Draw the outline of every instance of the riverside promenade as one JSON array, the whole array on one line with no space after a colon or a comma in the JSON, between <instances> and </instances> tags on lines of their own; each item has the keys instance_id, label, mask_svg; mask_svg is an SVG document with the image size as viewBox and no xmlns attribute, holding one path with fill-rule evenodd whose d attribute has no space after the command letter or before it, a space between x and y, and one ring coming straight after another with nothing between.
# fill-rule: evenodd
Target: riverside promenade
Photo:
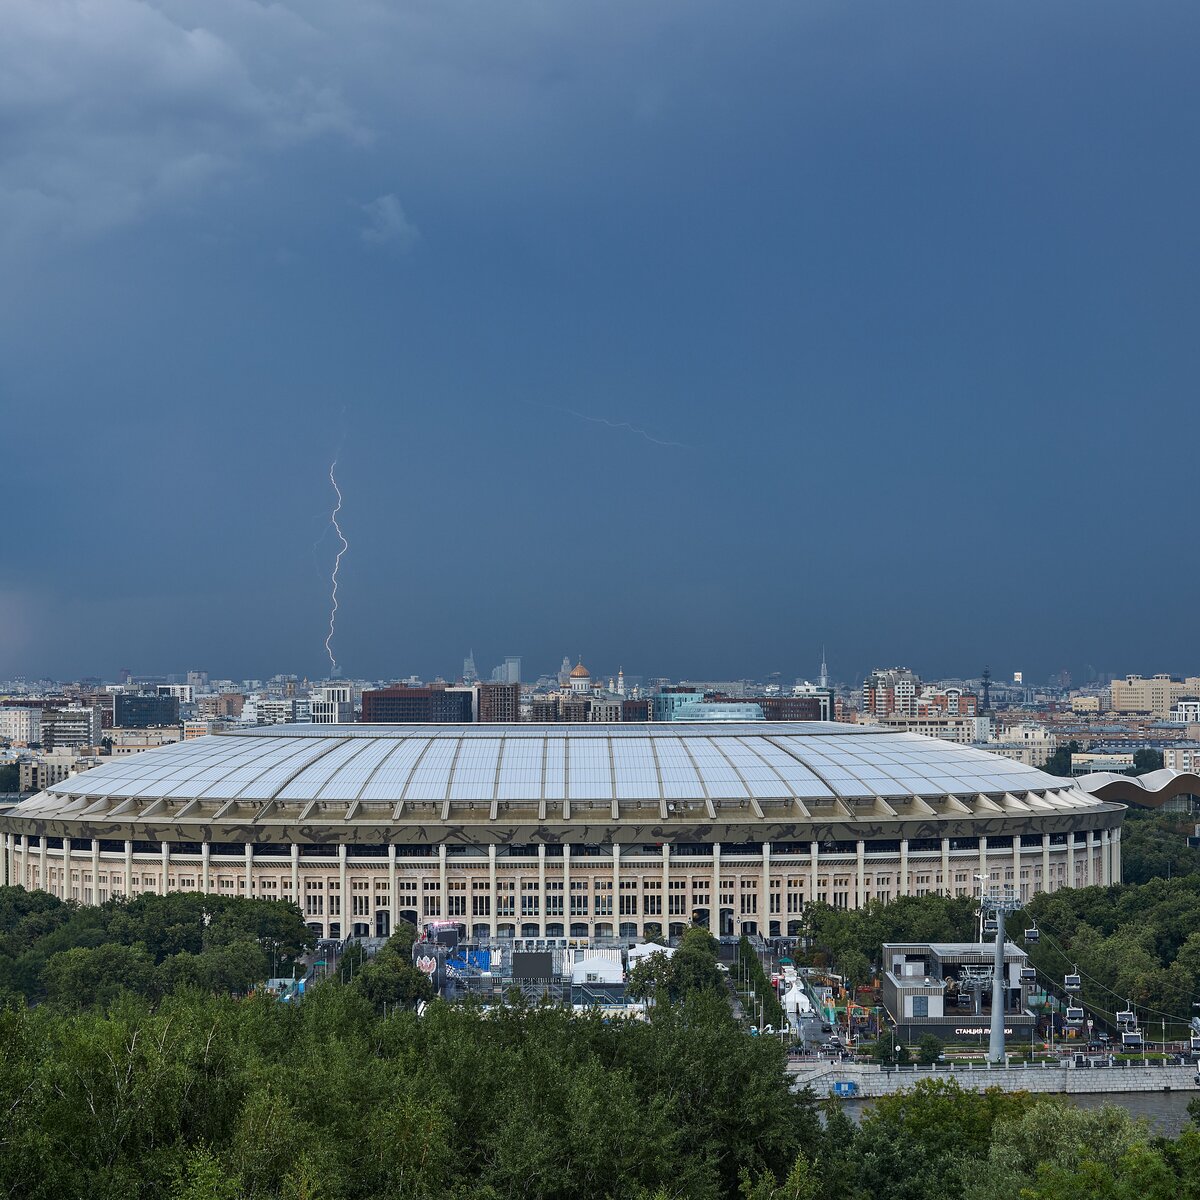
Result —
<instances>
[{"instance_id":1,"label":"riverside promenade","mask_svg":"<svg viewBox=\"0 0 1200 1200\"><path fill-rule=\"evenodd\" d=\"M923 1079L953 1079L963 1089L980 1090L999 1088L1006 1091L1071 1094L1114 1094L1173 1091L1200 1093L1196 1065L1113 1065L1076 1066L1071 1059L1061 1063L999 1066L939 1064L935 1067L908 1066L901 1068L885 1068L877 1065L833 1061L791 1063L788 1068L797 1088L809 1087L818 1095L850 1100L878 1097L907 1090Z\"/></svg>"}]
</instances>

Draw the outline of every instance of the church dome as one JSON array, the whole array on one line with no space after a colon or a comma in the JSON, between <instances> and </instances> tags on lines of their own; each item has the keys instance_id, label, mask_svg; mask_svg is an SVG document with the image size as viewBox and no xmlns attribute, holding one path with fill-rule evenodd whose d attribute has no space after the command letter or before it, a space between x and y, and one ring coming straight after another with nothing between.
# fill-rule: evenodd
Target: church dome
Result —
<instances>
[{"instance_id":1,"label":"church dome","mask_svg":"<svg viewBox=\"0 0 1200 1200\"><path fill-rule=\"evenodd\" d=\"M590 673L580 660L570 673L570 677L574 679L579 679L590 678Z\"/></svg>"}]
</instances>

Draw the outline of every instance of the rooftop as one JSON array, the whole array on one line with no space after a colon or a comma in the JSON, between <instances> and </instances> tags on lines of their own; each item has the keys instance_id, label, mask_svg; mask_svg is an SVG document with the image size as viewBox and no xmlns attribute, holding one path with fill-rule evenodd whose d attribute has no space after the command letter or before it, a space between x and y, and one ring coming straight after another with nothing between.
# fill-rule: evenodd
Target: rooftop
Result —
<instances>
[{"instance_id":1,"label":"rooftop","mask_svg":"<svg viewBox=\"0 0 1200 1200\"><path fill-rule=\"evenodd\" d=\"M844 798L885 810L887 798L933 797L939 805L959 796L998 814L1044 808L1053 794L1053 808L1089 803L1073 782L977 749L907 733L821 722L712 724L680 722L639 724L276 725L216 734L117 760L52 787L61 795L307 801L653 801L695 800L770 801L795 798L818 805Z\"/></svg>"}]
</instances>

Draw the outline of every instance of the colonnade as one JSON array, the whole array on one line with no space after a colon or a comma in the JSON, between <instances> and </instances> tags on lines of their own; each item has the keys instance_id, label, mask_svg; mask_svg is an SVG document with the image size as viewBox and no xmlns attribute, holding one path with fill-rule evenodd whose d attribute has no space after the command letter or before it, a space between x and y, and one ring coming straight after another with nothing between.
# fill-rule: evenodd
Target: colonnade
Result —
<instances>
[{"instance_id":1,"label":"colonnade","mask_svg":"<svg viewBox=\"0 0 1200 1200\"><path fill-rule=\"evenodd\" d=\"M4 882L51 891L62 898L92 905L119 896L186 891L290 900L298 904L312 928L328 936L386 935L400 916L421 925L436 920L459 920L473 932L499 936L645 936L648 931L675 932L695 919L718 933L758 932L771 936L793 933L804 905L816 900L848 909L912 894L978 895L981 887L1013 886L1023 900L1043 890L1120 882L1120 827L1054 834L951 838L889 841L884 848L864 839L831 845L816 841L774 850L769 842L732 849L713 843L707 855L662 846L538 846L536 853L517 857L493 844L464 854L442 842L432 853L413 857L389 844L385 854L362 858L343 843L331 854L314 854L312 845L245 845L242 854L215 853L209 842L183 850L166 841L153 850L126 840L118 851L94 839L4 834L2 863Z\"/></svg>"}]
</instances>

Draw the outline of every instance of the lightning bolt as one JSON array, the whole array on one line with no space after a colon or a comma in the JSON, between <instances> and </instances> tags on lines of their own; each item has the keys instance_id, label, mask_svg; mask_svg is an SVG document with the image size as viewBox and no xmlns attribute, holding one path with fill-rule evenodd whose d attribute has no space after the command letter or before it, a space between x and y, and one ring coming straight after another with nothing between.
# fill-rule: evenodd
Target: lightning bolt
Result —
<instances>
[{"instance_id":1,"label":"lightning bolt","mask_svg":"<svg viewBox=\"0 0 1200 1200\"><path fill-rule=\"evenodd\" d=\"M619 430L626 430L657 446L691 449L696 448L686 443L659 438L627 421L613 421L604 417L591 415L569 408L539 403L535 401L524 401L527 405L572 416L581 420Z\"/></svg>"},{"instance_id":2,"label":"lightning bolt","mask_svg":"<svg viewBox=\"0 0 1200 1200\"><path fill-rule=\"evenodd\" d=\"M331 464L329 471L329 479L336 495L336 503L330 515L330 523L336 532L341 544L336 556L331 575L331 608L328 633L324 645L331 664L332 673L336 675L338 668L331 646L336 627L336 617L338 610L338 578L341 560L349 545L338 520L343 501L342 494L336 480L335 473L337 462L336 457Z\"/></svg>"},{"instance_id":3,"label":"lightning bolt","mask_svg":"<svg viewBox=\"0 0 1200 1200\"><path fill-rule=\"evenodd\" d=\"M652 435L643 429L626 421L614 422L603 417L593 416L568 409L562 411L583 420L607 426L614 429L625 429L656 445L692 449L686 444L681 442L661 439Z\"/></svg>"}]
</instances>

